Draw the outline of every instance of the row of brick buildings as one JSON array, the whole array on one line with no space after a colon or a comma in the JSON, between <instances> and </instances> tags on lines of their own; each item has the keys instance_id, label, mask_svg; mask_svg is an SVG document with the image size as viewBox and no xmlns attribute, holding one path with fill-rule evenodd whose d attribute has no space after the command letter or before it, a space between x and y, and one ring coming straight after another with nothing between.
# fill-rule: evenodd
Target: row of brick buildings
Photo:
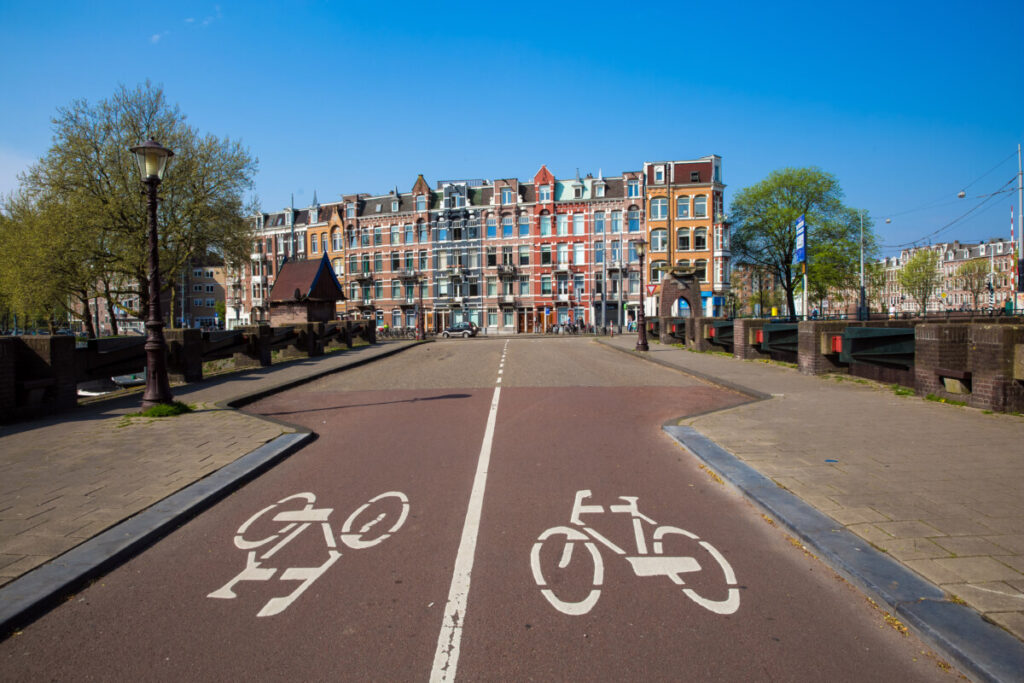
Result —
<instances>
[{"instance_id":1,"label":"row of brick buildings","mask_svg":"<svg viewBox=\"0 0 1024 683\"><path fill-rule=\"evenodd\" d=\"M587 175L558 180L544 165L528 183L515 179L439 181L433 189L420 174L409 192L392 191L384 195L346 194L338 201L308 206L253 217L254 246L248 266L227 278L227 325L253 324L267 319L269 290L284 258L318 259L327 254L347 298L336 307L339 317L373 319L393 327L414 327L421 310L428 330L468 320L495 333L540 332L562 322L589 325L624 324L635 317L641 300L639 260L635 242L647 242L644 282L652 285L646 305L648 315L657 310L657 287L667 266L694 267L701 279L705 315L721 314L729 287L729 240L723 212L721 157L713 155L692 160L643 163L642 169L611 177Z\"/></svg>"}]
</instances>

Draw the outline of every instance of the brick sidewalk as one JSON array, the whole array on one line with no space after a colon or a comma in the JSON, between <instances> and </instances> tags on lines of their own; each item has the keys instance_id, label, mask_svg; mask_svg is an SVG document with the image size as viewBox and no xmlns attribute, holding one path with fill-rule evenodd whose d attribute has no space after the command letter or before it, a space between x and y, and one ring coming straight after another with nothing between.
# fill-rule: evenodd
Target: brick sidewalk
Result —
<instances>
[{"instance_id":1,"label":"brick sidewalk","mask_svg":"<svg viewBox=\"0 0 1024 683\"><path fill-rule=\"evenodd\" d=\"M240 398L371 360L410 343L395 342L366 346L324 356L211 378L199 383L172 387L175 399L197 406L196 412L171 419L130 418L126 415L140 410L141 393L85 405L56 417L0 427L0 585L6 584L112 526L193 483L292 429L285 425L237 412L224 404Z\"/></svg>"},{"instance_id":2,"label":"brick sidewalk","mask_svg":"<svg viewBox=\"0 0 1024 683\"><path fill-rule=\"evenodd\" d=\"M890 388L846 376L805 376L788 367L651 343L647 356L652 360L769 395L773 398L679 422L694 428L743 461L861 537L1018 637L1024 640L1024 418L926 401L915 396L897 396ZM633 336L601 340L625 351L636 345Z\"/></svg>"}]
</instances>

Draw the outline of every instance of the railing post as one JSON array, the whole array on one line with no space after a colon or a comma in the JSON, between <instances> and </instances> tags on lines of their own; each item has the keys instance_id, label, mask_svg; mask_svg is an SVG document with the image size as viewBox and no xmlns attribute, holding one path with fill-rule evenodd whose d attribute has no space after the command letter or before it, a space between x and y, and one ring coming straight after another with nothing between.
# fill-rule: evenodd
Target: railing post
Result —
<instances>
[{"instance_id":1,"label":"railing post","mask_svg":"<svg viewBox=\"0 0 1024 683\"><path fill-rule=\"evenodd\" d=\"M197 382L203 379L202 362L203 343L201 330L192 328L164 330L164 335L168 348L168 368L169 380L177 382Z\"/></svg>"},{"instance_id":2,"label":"railing post","mask_svg":"<svg viewBox=\"0 0 1024 683\"><path fill-rule=\"evenodd\" d=\"M273 331L268 325L242 327L247 340L246 351L234 353L234 363L236 368L267 367L271 365L271 347Z\"/></svg>"}]
</instances>

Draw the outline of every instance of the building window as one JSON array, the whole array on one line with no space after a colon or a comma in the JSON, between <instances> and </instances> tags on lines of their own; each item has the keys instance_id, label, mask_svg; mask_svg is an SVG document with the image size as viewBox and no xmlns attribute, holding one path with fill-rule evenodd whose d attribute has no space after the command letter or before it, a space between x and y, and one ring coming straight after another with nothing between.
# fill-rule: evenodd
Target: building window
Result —
<instances>
[{"instance_id":1,"label":"building window","mask_svg":"<svg viewBox=\"0 0 1024 683\"><path fill-rule=\"evenodd\" d=\"M344 271L343 260L339 258L333 260L332 264L335 275L339 277L344 275Z\"/></svg>"},{"instance_id":2,"label":"building window","mask_svg":"<svg viewBox=\"0 0 1024 683\"><path fill-rule=\"evenodd\" d=\"M538 201L543 202L551 202L551 185L544 184L539 187L539 194Z\"/></svg>"},{"instance_id":3,"label":"building window","mask_svg":"<svg viewBox=\"0 0 1024 683\"><path fill-rule=\"evenodd\" d=\"M448 240L448 230L447 223L443 221L438 221L435 234L436 241L443 242Z\"/></svg>"},{"instance_id":4,"label":"building window","mask_svg":"<svg viewBox=\"0 0 1024 683\"><path fill-rule=\"evenodd\" d=\"M214 285L210 284L209 284L205 286L205 291L208 293L213 293L214 291Z\"/></svg>"},{"instance_id":5,"label":"building window","mask_svg":"<svg viewBox=\"0 0 1024 683\"><path fill-rule=\"evenodd\" d=\"M193 300L193 307L195 308L199 308L203 306L203 299L199 298L197 298Z\"/></svg>"},{"instance_id":6,"label":"building window","mask_svg":"<svg viewBox=\"0 0 1024 683\"><path fill-rule=\"evenodd\" d=\"M541 275L541 295L551 296L552 290L551 275Z\"/></svg>"},{"instance_id":7,"label":"building window","mask_svg":"<svg viewBox=\"0 0 1024 683\"><path fill-rule=\"evenodd\" d=\"M573 215L573 235L584 235L584 216L581 212Z\"/></svg>"},{"instance_id":8,"label":"building window","mask_svg":"<svg viewBox=\"0 0 1024 683\"><path fill-rule=\"evenodd\" d=\"M392 245L401 244L401 235L400 226L396 225L392 225L390 228L390 242Z\"/></svg>"},{"instance_id":9,"label":"building window","mask_svg":"<svg viewBox=\"0 0 1024 683\"><path fill-rule=\"evenodd\" d=\"M546 214L540 216L540 234L542 237L551 236L551 216Z\"/></svg>"},{"instance_id":10,"label":"building window","mask_svg":"<svg viewBox=\"0 0 1024 683\"><path fill-rule=\"evenodd\" d=\"M686 251L690 250L690 229L680 229L677 233L677 251Z\"/></svg>"},{"instance_id":11,"label":"building window","mask_svg":"<svg viewBox=\"0 0 1024 683\"><path fill-rule=\"evenodd\" d=\"M562 264L569 264L568 252L569 254L568 243L563 242L556 245L557 253L557 263L561 265Z\"/></svg>"},{"instance_id":12,"label":"building window","mask_svg":"<svg viewBox=\"0 0 1024 683\"><path fill-rule=\"evenodd\" d=\"M204 287L200 284L194 284L193 287L193 291L196 292L202 292Z\"/></svg>"},{"instance_id":13,"label":"building window","mask_svg":"<svg viewBox=\"0 0 1024 683\"><path fill-rule=\"evenodd\" d=\"M599 211L594 213L594 234L603 234L605 230L605 215L603 211Z\"/></svg>"},{"instance_id":14,"label":"building window","mask_svg":"<svg viewBox=\"0 0 1024 683\"><path fill-rule=\"evenodd\" d=\"M660 184L664 182L664 166L655 166L654 177L655 182Z\"/></svg>"},{"instance_id":15,"label":"building window","mask_svg":"<svg viewBox=\"0 0 1024 683\"><path fill-rule=\"evenodd\" d=\"M486 220L486 238L497 238L497 224L495 216L488 216Z\"/></svg>"},{"instance_id":16,"label":"building window","mask_svg":"<svg viewBox=\"0 0 1024 683\"><path fill-rule=\"evenodd\" d=\"M650 284L657 284L661 282L663 277L663 270L666 266L667 262L663 260L658 260L654 261L651 261L650 265L651 269L650 276Z\"/></svg>"},{"instance_id":17,"label":"building window","mask_svg":"<svg viewBox=\"0 0 1024 683\"><path fill-rule=\"evenodd\" d=\"M573 244L573 262L577 265L585 265L585 243L581 242Z\"/></svg>"},{"instance_id":18,"label":"building window","mask_svg":"<svg viewBox=\"0 0 1024 683\"><path fill-rule=\"evenodd\" d=\"M616 262L621 261L621 242L618 240L613 240L610 244L611 252L609 257L611 261Z\"/></svg>"},{"instance_id":19,"label":"building window","mask_svg":"<svg viewBox=\"0 0 1024 683\"><path fill-rule=\"evenodd\" d=\"M513 218L510 214L502 217L502 237L507 238L514 237L514 225Z\"/></svg>"},{"instance_id":20,"label":"building window","mask_svg":"<svg viewBox=\"0 0 1024 683\"><path fill-rule=\"evenodd\" d=\"M638 294L640 287L640 276L639 272L634 271L630 271L628 275L628 282L629 294Z\"/></svg>"},{"instance_id":21,"label":"building window","mask_svg":"<svg viewBox=\"0 0 1024 683\"><path fill-rule=\"evenodd\" d=\"M578 199L583 197L583 187L581 186L575 186L574 189L574 193L573 197Z\"/></svg>"},{"instance_id":22,"label":"building window","mask_svg":"<svg viewBox=\"0 0 1024 683\"><path fill-rule=\"evenodd\" d=\"M614 235L622 232L622 211L611 211L611 231Z\"/></svg>"},{"instance_id":23,"label":"building window","mask_svg":"<svg viewBox=\"0 0 1024 683\"><path fill-rule=\"evenodd\" d=\"M398 212L399 208L399 203L397 200L393 200L392 203L392 209L391 207L392 212Z\"/></svg>"},{"instance_id":24,"label":"building window","mask_svg":"<svg viewBox=\"0 0 1024 683\"><path fill-rule=\"evenodd\" d=\"M529 283L529 277L525 275L521 275L518 279L519 285L519 296L529 296L530 292Z\"/></svg>"},{"instance_id":25,"label":"building window","mask_svg":"<svg viewBox=\"0 0 1024 683\"><path fill-rule=\"evenodd\" d=\"M559 236L568 236L568 215L564 214L558 214L556 217L556 234Z\"/></svg>"},{"instance_id":26,"label":"building window","mask_svg":"<svg viewBox=\"0 0 1024 683\"><path fill-rule=\"evenodd\" d=\"M503 205L512 203L512 189L507 187L501 189L501 202Z\"/></svg>"},{"instance_id":27,"label":"building window","mask_svg":"<svg viewBox=\"0 0 1024 683\"><path fill-rule=\"evenodd\" d=\"M318 253L318 241L319 243L318 235L314 233L311 238L311 253Z\"/></svg>"},{"instance_id":28,"label":"building window","mask_svg":"<svg viewBox=\"0 0 1024 683\"><path fill-rule=\"evenodd\" d=\"M605 195L605 186L602 184L598 184L594 186L595 196L598 198L603 198Z\"/></svg>"},{"instance_id":29,"label":"building window","mask_svg":"<svg viewBox=\"0 0 1024 683\"><path fill-rule=\"evenodd\" d=\"M694 218L702 218L707 216L706 206L707 202L706 196L696 196L694 199Z\"/></svg>"},{"instance_id":30,"label":"building window","mask_svg":"<svg viewBox=\"0 0 1024 683\"><path fill-rule=\"evenodd\" d=\"M594 264L604 264L604 244L602 241L594 242Z\"/></svg>"},{"instance_id":31,"label":"building window","mask_svg":"<svg viewBox=\"0 0 1024 683\"><path fill-rule=\"evenodd\" d=\"M650 243L652 252L663 252L667 250L668 244L668 231L665 229L656 229L651 231Z\"/></svg>"},{"instance_id":32,"label":"building window","mask_svg":"<svg viewBox=\"0 0 1024 683\"><path fill-rule=\"evenodd\" d=\"M346 208L346 218L355 218L355 204L348 204Z\"/></svg>"},{"instance_id":33,"label":"building window","mask_svg":"<svg viewBox=\"0 0 1024 683\"><path fill-rule=\"evenodd\" d=\"M697 259L694 264L696 269L695 276L702 282L707 282L707 259Z\"/></svg>"},{"instance_id":34,"label":"building window","mask_svg":"<svg viewBox=\"0 0 1024 683\"><path fill-rule=\"evenodd\" d=\"M427 243L429 240L429 225L422 221L417 222L418 230L418 243Z\"/></svg>"},{"instance_id":35,"label":"building window","mask_svg":"<svg viewBox=\"0 0 1024 683\"><path fill-rule=\"evenodd\" d=\"M426 211L427 206L426 197L422 195L416 197L416 211L421 212Z\"/></svg>"},{"instance_id":36,"label":"building window","mask_svg":"<svg viewBox=\"0 0 1024 683\"><path fill-rule=\"evenodd\" d=\"M529 236L529 217L527 213L522 213L519 217L519 237L525 237Z\"/></svg>"},{"instance_id":37,"label":"building window","mask_svg":"<svg viewBox=\"0 0 1024 683\"><path fill-rule=\"evenodd\" d=\"M677 217L683 219L690 217L690 198L687 196L679 196L677 199Z\"/></svg>"},{"instance_id":38,"label":"building window","mask_svg":"<svg viewBox=\"0 0 1024 683\"><path fill-rule=\"evenodd\" d=\"M201 269L197 269L193 271L193 277L196 278L200 278L203 276L203 272Z\"/></svg>"},{"instance_id":39,"label":"building window","mask_svg":"<svg viewBox=\"0 0 1024 683\"><path fill-rule=\"evenodd\" d=\"M640 197L640 181L637 179L632 179L628 181L627 188L627 197Z\"/></svg>"},{"instance_id":40,"label":"building window","mask_svg":"<svg viewBox=\"0 0 1024 683\"><path fill-rule=\"evenodd\" d=\"M215 307L216 303L215 299L209 298L207 299L206 300L206 306L211 308Z\"/></svg>"},{"instance_id":41,"label":"building window","mask_svg":"<svg viewBox=\"0 0 1024 683\"><path fill-rule=\"evenodd\" d=\"M667 218L667 212L668 200L662 196L651 200L650 207L650 219L655 220L663 220Z\"/></svg>"},{"instance_id":42,"label":"building window","mask_svg":"<svg viewBox=\"0 0 1024 683\"><path fill-rule=\"evenodd\" d=\"M530 252L530 247L526 245L521 245L518 250L519 257L518 258L518 266L528 266L530 262L529 254Z\"/></svg>"},{"instance_id":43,"label":"building window","mask_svg":"<svg viewBox=\"0 0 1024 683\"><path fill-rule=\"evenodd\" d=\"M698 251L702 251L707 249L707 228L699 228L694 230L693 250Z\"/></svg>"},{"instance_id":44,"label":"building window","mask_svg":"<svg viewBox=\"0 0 1024 683\"><path fill-rule=\"evenodd\" d=\"M628 211L628 230L632 233L640 231L640 210L634 207Z\"/></svg>"},{"instance_id":45,"label":"building window","mask_svg":"<svg viewBox=\"0 0 1024 683\"><path fill-rule=\"evenodd\" d=\"M551 245L541 245L540 261L540 265L545 266L551 265Z\"/></svg>"}]
</instances>

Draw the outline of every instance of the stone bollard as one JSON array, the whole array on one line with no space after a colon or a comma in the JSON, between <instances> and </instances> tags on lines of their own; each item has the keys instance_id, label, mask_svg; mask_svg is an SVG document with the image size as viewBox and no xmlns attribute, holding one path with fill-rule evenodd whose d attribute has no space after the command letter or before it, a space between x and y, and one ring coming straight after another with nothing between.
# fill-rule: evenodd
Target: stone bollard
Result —
<instances>
[{"instance_id":1,"label":"stone bollard","mask_svg":"<svg viewBox=\"0 0 1024 683\"><path fill-rule=\"evenodd\" d=\"M201 381L203 377L202 362L203 342L201 329L188 329L177 329L165 330L164 334L168 349L168 377L171 382L194 382Z\"/></svg>"},{"instance_id":2,"label":"stone bollard","mask_svg":"<svg viewBox=\"0 0 1024 683\"><path fill-rule=\"evenodd\" d=\"M840 363L838 359L838 351L833 351L831 342L834 336L841 336L844 329L852 325L847 321L821 321L811 320L798 322L798 348L797 361L800 374L815 375L839 371L847 371L845 364Z\"/></svg>"},{"instance_id":3,"label":"stone bollard","mask_svg":"<svg viewBox=\"0 0 1024 683\"><path fill-rule=\"evenodd\" d=\"M733 335L734 341L733 354L735 358L746 360L751 359L770 358L770 354L762 353L757 346L756 335L757 331L763 327L767 320L763 319L741 318L735 318L734 323Z\"/></svg>"},{"instance_id":4,"label":"stone bollard","mask_svg":"<svg viewBox=\"0 0 1024 683\"><path fill-rule=\"evenodd\" d=\"M235 353L233 357L235 368L267 367L271 365L271 344L273 336L272 328L266 325L242 327L241 329L246 336L246 351Z\"/></svg>"},{"instance_id":5,"label":"stone bollard","mask_svg":"<svg viewBox=\"0 0 1024 683\"><path fill-rule=\"evenodd\" d=\"M295 342L282 350L282 355L290 358L323 356L323 346L322 337L323 323L301 323L293 325L296 336ZM320 326L319 331L316 325Z\"/></svg>"}]
</instances>

